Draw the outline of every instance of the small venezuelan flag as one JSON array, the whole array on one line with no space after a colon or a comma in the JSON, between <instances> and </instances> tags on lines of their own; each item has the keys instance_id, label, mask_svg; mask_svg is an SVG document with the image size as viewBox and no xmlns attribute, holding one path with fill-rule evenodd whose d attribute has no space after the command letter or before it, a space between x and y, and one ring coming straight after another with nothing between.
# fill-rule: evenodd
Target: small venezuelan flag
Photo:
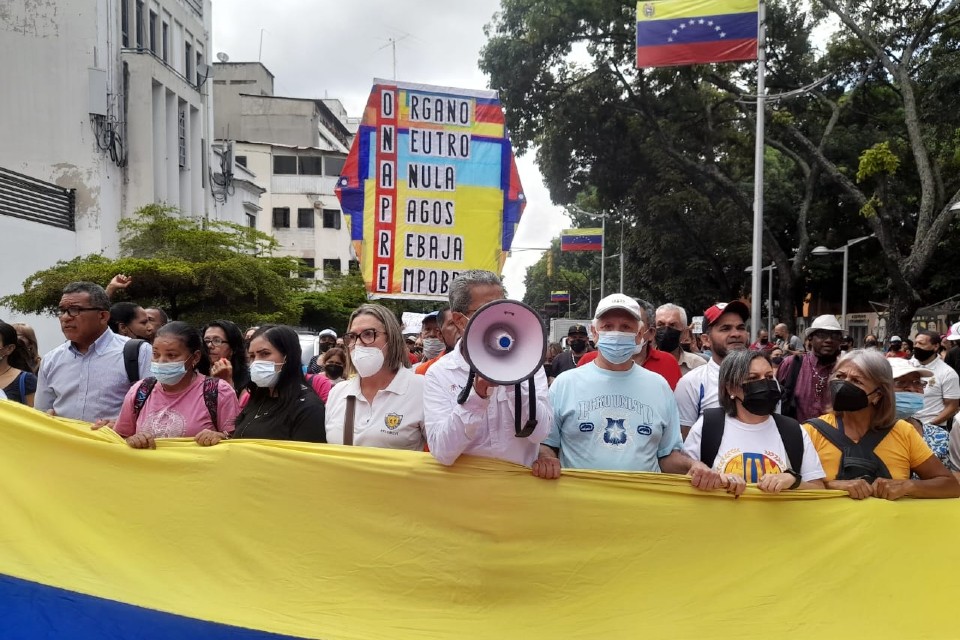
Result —
<instances>
[{"instance_id":1,"label":"small venezuelan flag","mask_svg":"<svg viewBox=\"0 0 960 640\"><path fill-rule=\"evenodd\" d=\"M582 228L580 229L568 229L562 231L561 240L561 251L602 251L603 245L603 230L600 228Z\"/></svg>"},{"instance_id":2,"label":"small venezuelan flag","mask_svg":"<svg viewBox=\"0 0 960 640\"><path fill-rule=\"evenodd\" d=\"M569 291L552 291L551 294L551 302L570 302L570 295Z\"/></svg>"},{"instance_id":3,"label":"small venezuelan flag","mask_svg":"<svg viewBox=\"0 0 960 640\"><path fill-rule=\"evenodd\" d=\"M758 0L657 0L637 3L637 68L702 64L720 62L753 60L757 59L758 33Z\"/></svg>"}]
</instances>

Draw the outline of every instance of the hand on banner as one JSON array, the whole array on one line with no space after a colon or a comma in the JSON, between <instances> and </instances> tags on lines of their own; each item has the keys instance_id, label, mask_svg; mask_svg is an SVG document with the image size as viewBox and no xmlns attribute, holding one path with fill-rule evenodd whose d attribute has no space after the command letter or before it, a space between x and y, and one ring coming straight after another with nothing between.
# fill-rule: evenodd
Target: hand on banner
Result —
<instances>
[{"instance_id":1,"label":"hand on banner","mask_svg":"<svg viewBox=\"0 0 960 640\"><path fill-rule=\"evenodd\" d=\"M125 439L127 443L131 448L140 449L155 449L156 447L154 438L144 434L135 434Z\"/></svg>"},{"instance_id":2,"label":"hand on banner","mask_svg":"<svg viewBox=\"0 0 960 640\"><path fill-rule=\"evenodd\" d=\"M907 495L912 486L912 480L897 480L881 478L877 478L872 484L873 496L889 500L896 500Z\"/></svg>"},{"instance_id":3,"label":"hand on banner","mask_svg":"<svg viewBox=\"0 0 960 640\"><path fill-rule=\"evenodd\" d=\"M196 434L195 441L201 446L212 446L217 444L225 438L224 434L210 429L205 429Z\"/></svg>"},{"instance_id":4,"label":"hand on banner","mask_svg":"<svg viewBox=\"0 0 960 640\"><path fill-rule=\"evenodd\" d=\"M554 457L540 457L532 464L532 474L536 477L544 479L558 479L561 474L561 467L559 459Z\"/></svg>"},{"instance_id":5,"label":"hand on banner","mask_svg":"<svg viewBox=\"0 0 960 640\"><path fill-rule=\"evenodd\" d=\"M691 466L687 474L691 479L691 485L699 490L708 491L724 487L723 479L719 473L708 467L702 462L696 460Z\"/></svg>"},{"instance_id":6,"label":"hand on banner","mask_svg":"<svg viewBox=\"0 0 960 640\"><path fill-rule=\"evenodd\" d=\"M727 493L733 495L737 498L746 490L746 480L740 475L730 473L732 474L721 474L721 487L725 489Z\"/></svg>"},{"instance_id":7,"label":"hand on banner","mask_svg":"<svg viewBox=\"0 0 960 640\"><path fill-rule=\"evenodd\" d=\"M874 486L861 478L856 480L837 480L826 483L826 489L846 491L851 498L859 500L874 496Z\"/></svg>"},{"instance_id":8,"label":"hand on banner","mask_svg":"<svg viewBox=\"0 0 960 640\"><path fill-rule=\"evenodd\" d=\"M758 483L758 488L762 491L770 493L779 493L790 488L795 483L796 479L793 475L786 473L771 473L763 476Z\"/></svg>"},{"instance_id":9,"label":"hand on banner","mask_svg":"<svg viewBox=\"0 0 960 640\"><path fill-rule=\"evenodd\" d=\"M101 428L114 428L115 421L107 419L97 419L91 426L91 430L97 430Z\"/></svg>"}]
</instances>

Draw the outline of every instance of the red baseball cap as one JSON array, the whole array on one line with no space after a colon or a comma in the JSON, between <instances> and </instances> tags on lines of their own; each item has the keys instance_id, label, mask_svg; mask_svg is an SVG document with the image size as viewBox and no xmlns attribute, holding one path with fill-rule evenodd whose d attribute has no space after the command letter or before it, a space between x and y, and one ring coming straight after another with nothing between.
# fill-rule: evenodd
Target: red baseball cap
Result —
<instances>
[{"instance_id":1,"label":"red baseball cap","mask_svg":"<svg viewBox=\"0 0 960 640\"><path fill-rule=\"evenodd\" d=\"M704 311L705 326L708 327L712 325L725 313L735 313L741 317L745 323L750 317L750 310L745 303L739 300L735 300L728 303L717 303Z\"/></svg>"}]
</instances>

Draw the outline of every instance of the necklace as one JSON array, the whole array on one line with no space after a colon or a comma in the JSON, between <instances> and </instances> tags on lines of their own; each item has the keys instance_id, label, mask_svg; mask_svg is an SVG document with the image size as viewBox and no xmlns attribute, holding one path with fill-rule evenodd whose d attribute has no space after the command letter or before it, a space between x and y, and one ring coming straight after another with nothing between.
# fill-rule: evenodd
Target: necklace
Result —
<instances>
[{"instance_id":1,"label":"necklace","mask_svg":"<svg viewBox=\"0 0 960 640\"><path fill-rule=\"evenodd\" d=\"M265 397L260 403L254 413L253 419L257 419L263 416L267 416L269 413L269 408L264 412L263 407L266 401Z\"/></svg>"},{"instance_id":2,"label":"necklace","mask_svg":"<svg viewBox=\"0 0 960 640\"><path fill-rule=\"evenodd\" d=\"M825 375L822 375L814 369L812 374L816 377L815 390L815 395L818 397L822 396L825 389L829 374Z\"/></svg>"}]
</instances>

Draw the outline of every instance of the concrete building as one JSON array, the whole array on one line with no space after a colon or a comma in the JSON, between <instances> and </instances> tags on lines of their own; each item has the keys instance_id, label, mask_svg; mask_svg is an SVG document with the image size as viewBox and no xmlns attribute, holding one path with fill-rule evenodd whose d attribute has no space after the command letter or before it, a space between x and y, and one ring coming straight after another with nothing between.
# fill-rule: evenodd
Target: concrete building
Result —
<instances>
[{"instance_id":1,"label":"concrete building","mask_svg":"<svg viewBox=\"0 0 960 640\"><path fill-rule=\"evenodd\" d=\"M274 75L260 63L220 63L214 65L214 128L219 144L233 145L235 162L252 172L254 183L263 190L259 203L266 215L259 216L256 223L258 229L274 236L283 248L277 254L298 257L314 268L317 280L338 273L347 274L354 259L350 238L334 189L360 118L350 119L339 100L291 98L273 95Z\"/></svg>"},{"instance_id":2,"label":"concrete building","mask_svg":"<svg viewBox=\"0 0 960 640\"><path fill-rule=\"evenodd\" d=\"M211 0L51 0L41 3L25 0L5 0L0 17L0 81L5 93L0 107L0 169L23 176L5 181L0 196L9 209L0 211L0 234L11 239L7 264L0 276L0 296L21 291L24 277L59 261L93 253L115 256L118 250L117 222L147 204L164 201L191 215L206 215L213 202L209 192L210 143L213 125L208 63L211 27ZM73 194L65 225L53 226L40 212L56 195L56 186ZM22 318L37 327L44 351L63 339L55 318ZM6 313L5 320L20 319Z\"/></svg>"}]
</instances>

